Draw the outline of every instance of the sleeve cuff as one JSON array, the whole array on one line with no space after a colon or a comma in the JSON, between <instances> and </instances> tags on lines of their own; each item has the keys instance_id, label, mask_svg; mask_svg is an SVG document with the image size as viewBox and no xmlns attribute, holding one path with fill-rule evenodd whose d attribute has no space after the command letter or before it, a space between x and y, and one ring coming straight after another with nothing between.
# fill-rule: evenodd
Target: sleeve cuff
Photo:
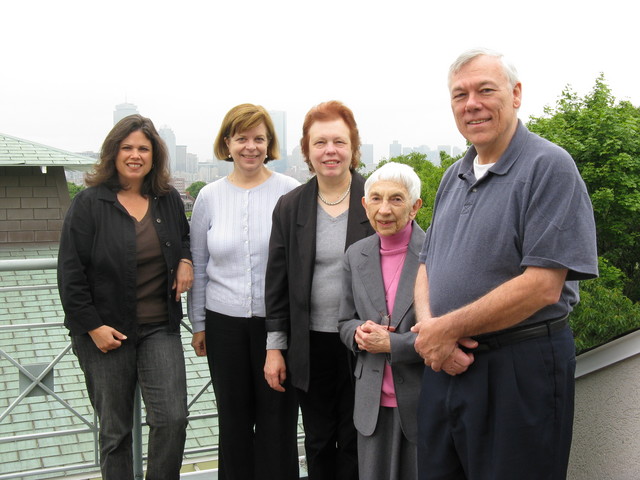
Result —
<instances>
[{"instance_id":1,"label":"sleeve cuff","mask_svg":"<svg viewBox=\"0 0 640 480\"><path fill-rule=\"evenodd\" d=\"M288 337L286 332L282 331L267 332L266 350L286 350L288 347Z\"/></svg>"}]
</instances>

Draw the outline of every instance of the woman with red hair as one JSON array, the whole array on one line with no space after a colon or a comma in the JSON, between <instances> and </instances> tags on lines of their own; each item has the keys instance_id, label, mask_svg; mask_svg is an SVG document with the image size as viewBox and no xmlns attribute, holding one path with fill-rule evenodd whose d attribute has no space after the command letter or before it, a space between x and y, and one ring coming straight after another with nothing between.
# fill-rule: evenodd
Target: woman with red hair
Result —
<instances>
[{"instance_id":1,"label":"woman with red hair","mask_svg":"<svg viewBox=\"0 0 640 480\"><path fill-rule=\"evenodd\" d=\"M292 385L296 388L305 430L305 446L309 480L358 479L356 431L353 422L354 389L352 375L352 355L341 342L338 333L338 309L342 295L342 261L345 249L353 243L374 233L362 206L364 179L355 171L360 159L360 138L353 114L349 108L336 100L314 106L305 116L301 149L309 168L315 175L310 181L281 197L274 210L267 268L265 294L268 332L265 377L272 389L281 390L289 372Z\"/></svg>"}]
</instances>

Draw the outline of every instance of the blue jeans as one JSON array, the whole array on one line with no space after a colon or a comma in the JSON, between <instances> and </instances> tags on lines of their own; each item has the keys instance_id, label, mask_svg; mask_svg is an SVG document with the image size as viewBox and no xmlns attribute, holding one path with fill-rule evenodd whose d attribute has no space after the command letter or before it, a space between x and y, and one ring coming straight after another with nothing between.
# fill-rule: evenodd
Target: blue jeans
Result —
<instances>
[{"instance_id":1,"label":"blue jeans","mask_svg":"<svg viewBox=\"0 0 640 480\"><path fill-rule=\"evenodd\" d=\"M132 437L133 409L135 386L139 383L146 409L149 432L148 456L146 480L179 479L186 436L187 416L186 374L183 349L179 332L171 333L167 332L168 324L138 325L136 339L125 340L120 348L104 354L96 346L88 334L72 336L72 346L84 373L89 397L98 417L100 425L99 435L101 472L104 480L133 480Z\"/></svg>"}]
</instances>

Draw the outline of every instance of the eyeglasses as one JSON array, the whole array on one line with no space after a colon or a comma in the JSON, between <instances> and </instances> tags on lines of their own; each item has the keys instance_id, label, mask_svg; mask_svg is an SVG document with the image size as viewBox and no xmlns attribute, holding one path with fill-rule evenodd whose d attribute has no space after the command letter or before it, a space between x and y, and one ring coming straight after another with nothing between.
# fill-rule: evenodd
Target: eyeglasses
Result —
<instances>
[{"instance_id":1,"label":"eyeglasses","mask_svg":"<svg viewBox=\"0 0 640 480\"><path fill-rule=\"evenodd\" d=\"M388 329L389 329L390 325L391 317L388 313L384 313L380 312L381 320L380 324L384 327Z\"/></svg>"}]
</instances>

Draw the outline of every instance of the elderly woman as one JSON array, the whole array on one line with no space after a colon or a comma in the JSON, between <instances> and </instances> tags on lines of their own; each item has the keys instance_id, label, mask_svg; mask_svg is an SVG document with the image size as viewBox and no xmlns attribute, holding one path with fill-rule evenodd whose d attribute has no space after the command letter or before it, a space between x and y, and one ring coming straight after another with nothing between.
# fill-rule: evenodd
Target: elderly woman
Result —
<instances>
[{"instance_id":1,"label":"elderly woman","mask_svg":"<svg viewBox=\"0 0 640 480\"><path fill-rule=\"evenodd\" d=\"M339 303L344 293L341 288L342 258L347 246L373 233L360 201L363 194L364 180L355 170L359 162L360 137L352 111L340 102L330 101L314 106L307 114L304 121L301 148L310 169L315 175L310 181L282 197L274 209L267 270L266 299L268 340L265 376L271 387L278 391L287 377L286 356L292 383L297 390L305 432L305 450L310 480L332 480L357 479L357 439L353 419L353 388L351 354L340 341L337 328Z\"/></svg>"},{"instance_id":2,"label":"elderly woman","mask_svg":"<svg viewBox=\"0 0 640 480\"><path fill-rule=\"evenodd\" d=\"M409 331L415 322L413 303L413 287L419 263L418 256L426 233L413 221L422 203L420 197L421 181L411 167L397 163L388 163L372 173L365 184L365 195L362 199L369 221L377 233L352 245L344 257L343 296L340 307L339 332L344 345L357 354L355 370L356 383L354 421L358 434L358 455L360 478L371 480L405 480L417 478L417 403L424 364L414 348L415 334Z\"/></svg>"},{"instance_id":3,"label":"elderly woman","mask_svg":"<svg viewBox=\"0 0 640 480\"><path fill-rule=\"evenodd\" d=\"M219 479L266 479L292 480L298 478L297 426L298 410L293 389L281 392L273 391L265 381L263 372L266 350L264 288L272 210L280 197L300 184L295 179L270 170L265 163L278 157L279 148L273 123L267 111L261 105L241 104L231 109L224 117L214 144L214 152L218 158L234 163L230 175L205 186L198 195L192 214L191 244L195 274L193 286L189 298L189 315L194 331L192 344L198 356L207 356L214 389L219 417Z\"/></svg>"}]
</instances>

